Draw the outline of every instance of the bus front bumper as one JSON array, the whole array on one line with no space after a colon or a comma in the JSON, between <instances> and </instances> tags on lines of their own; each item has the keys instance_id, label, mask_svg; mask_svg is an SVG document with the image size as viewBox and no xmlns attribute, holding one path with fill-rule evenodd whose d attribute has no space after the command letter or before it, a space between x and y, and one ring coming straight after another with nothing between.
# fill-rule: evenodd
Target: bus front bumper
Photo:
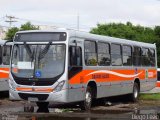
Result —
<instances>
[{"instance_id":1,"label":"bus front bumper","mask_svg":"<svg viewBox=\"0 0 160 120\"><path fill-rule=\"evenodd\" d=\"M67 94L66 96L67 92L68 94L67 90L62 90L58 92L43 93L35 92L24 92L18 91L11 89L9 91L9 96L11 100L27 100L33 102L58 102L62 103L60 102L64 103L67 102L67 96L66 98Z\"/></svg>"}]
</instances>

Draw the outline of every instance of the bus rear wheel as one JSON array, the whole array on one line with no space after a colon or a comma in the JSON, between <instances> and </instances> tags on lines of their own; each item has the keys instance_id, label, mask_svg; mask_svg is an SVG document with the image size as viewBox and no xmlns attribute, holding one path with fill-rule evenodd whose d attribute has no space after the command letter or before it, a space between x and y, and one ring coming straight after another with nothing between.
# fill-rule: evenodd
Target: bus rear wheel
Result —
<instances>
[{"instance_id":1,"label":"bus rear wheel","mask_svg":"<svg viewBox=\"0 0 160 120\"><path fill-rule=\"evenodd\" d=\"M140 90L139 92L139 86L137 82L135 82L133 86L133 91L131 95L130 96L131 101L133 102L137 102L138 100Z\"/></svg>"},{"instance_id":2,"label":"bus rear wheel","mask_svg":"<svg viewBox=\"0 0 160 120\"><path fill-rule=\"evenodd\" d=\"M84 110L89 111L91 108L92 103L93 99L93 95L92 90L90 86L88 86L86 90L85 97L85 98L81 105L81 110Z\"/></svg>"},{"instance_id":3,"label":"bus rear wheel","mask_svg":"<svg viewBox=\"0 0 160 120\"><path fill-rule=\"evenodd\" d=\"M38 107L37 113L38 112L49 112L48 108L49 102L36 102L36 103Z\"/></svg>"}]
</instances>

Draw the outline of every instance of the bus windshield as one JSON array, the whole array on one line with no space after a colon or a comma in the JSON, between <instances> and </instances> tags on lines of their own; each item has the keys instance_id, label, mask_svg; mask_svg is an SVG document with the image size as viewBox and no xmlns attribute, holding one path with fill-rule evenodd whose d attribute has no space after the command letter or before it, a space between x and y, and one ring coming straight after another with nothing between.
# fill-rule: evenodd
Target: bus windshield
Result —
<instances>
[{"instance_id":1,"label":"bus windshield","mask_svg":"<svg viewBox=\"0 0 160 120\"><path fill-rule=\"evenodd\" d=\"M13 74L17 77L26 78L53 78L60 75L64 72L65 58L65 45L63 44L54 44L50 43L46 44L28 44L24 43L23 45L19 44L15 44L13 48L12 63L12 70L11 68L12 74Z\"/></svg>"}]
</instances>

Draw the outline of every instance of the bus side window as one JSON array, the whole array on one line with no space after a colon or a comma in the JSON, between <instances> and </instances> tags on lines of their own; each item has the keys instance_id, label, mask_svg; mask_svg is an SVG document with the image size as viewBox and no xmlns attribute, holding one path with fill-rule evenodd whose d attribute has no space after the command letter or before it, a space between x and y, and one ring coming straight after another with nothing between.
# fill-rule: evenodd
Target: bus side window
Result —
<instances>
[{"instance_id":1,"label":"bus side window","mask_svg":"<svg viewBox=\"0 0 160 120\"><path fill-rule=\"evenodd\" d=\"M109 66L111 62L110 53L110 45L108 43L98 42L98 62L99 66Z\"/></svg>"},{"instance_id":2,"label":"bus side window","mask_svg":"<svg viewBox=\"0 0 160 120\"><path fill-rule=\"evenodd\" d=\"M141 58L142 60L141 56L141 52L142 52L140 47L138 47L134 46L133 49L132 53L133 51L133 65L136 66L141 66Z\"/></svg>"},{"instance_id":3,"label":"bus side window","mask_svg":"<svg viewBox=\"0 0 160 120\"><path fill-rule=\"evenodd\" d=\"M123 51L123 65L126 66L131 66L132 64L132 47L128 45L123 45L122 49Z\"/></svg>"},{"instance_id":4,"label":"bus side window","mask_svg":"<svg viewBox=\"0 0 160 120\"><path fill-rule=\"evenodd\" d=\"M82 70L82 49L80 47L70 46L69 51L69 67L68 65L69 75L68 73L69 80L71 78Z\"/></svg>"},{"instance_id":5,"label":"bus side window","mask_svg":"<svg viewBox=\"0 0 160 120\"><path fill-rule=\"evenodd\" d=\"M149 49L147 48L142 48L141 62L143 66L150 66L149 53Z\"/></svg>"},{"instance_id":6,"label":"bus side window","mask_svg":"<svg viewBox=\"0 0 160 120\"><path fill-rule=\"evenodd\" d=\"M9 46L4 46L3 49L3 64L5 65L9 65L10 61L11 49L11 47Z\"/></svg>"},{"instance_id":7,"label":"bus side window","mask_svg":"<svg viewBox=\"0 0 160 120\"><path fill-rule=\"evenodd\" d=\"M2 63L2 46L0 46L0 66Z\"/></svg>"},{"instance_id":8,"label":"bus side window","mask_svg":"<svg viewBox=\"0 0 160 120\"><path fill-rule=\"evenodd\" d=\"M121 66L122 64L122 52L121 45L119 44L111 44L111 56L112 66Z\"/></svg>"},{"instance_id":9,"label":"bus side window","mask_svg":"<svg viewBox=\"0 0 160 120\"><path fill-rule=\"evenodd\" d=\"M153 68L155 65L155 50L153 49L149 49L149 54L150 64Z\"/></svg>"},{"instance_id":10,"label":"bus side window","mask_svg":"<svg viewBox=\"0 0 160 120\"><path fill-rule=\"evenodd\" d=\"M85 40L84 45L85 50L84 48L85 55L84 53L85 57L85 64L88 66L97 66L98 61L97 63L98 60L97 59L98 55L97 57L97 45L96 41Z\"/></svg>"},{"instance_id":11,"label":"bus side window","mask_svg":"<svg viewBox=\"0 0 160 120\"><path fill-rule=\"evenodd\" d=\"M82 66L82 51L80 47L71 46L69 49L70 57L70 66Z\"/></svg>"}]
</instances>

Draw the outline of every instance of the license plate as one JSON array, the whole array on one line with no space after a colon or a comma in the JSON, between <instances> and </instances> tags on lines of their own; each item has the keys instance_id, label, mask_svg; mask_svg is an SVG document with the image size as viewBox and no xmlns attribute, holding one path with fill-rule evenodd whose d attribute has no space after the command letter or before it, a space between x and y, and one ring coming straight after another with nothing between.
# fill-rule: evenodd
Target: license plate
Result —
<instances>
[{"instance_id":1,"label":"license plate","mask_svg":"<svg viewBox=\"0 0 160 120\"><path fill-rule=\"evenodd\" d=\"M34 98L30 97L29 96L28 101L38 101L38 98Z\"/></svg>"}]
</instances>

